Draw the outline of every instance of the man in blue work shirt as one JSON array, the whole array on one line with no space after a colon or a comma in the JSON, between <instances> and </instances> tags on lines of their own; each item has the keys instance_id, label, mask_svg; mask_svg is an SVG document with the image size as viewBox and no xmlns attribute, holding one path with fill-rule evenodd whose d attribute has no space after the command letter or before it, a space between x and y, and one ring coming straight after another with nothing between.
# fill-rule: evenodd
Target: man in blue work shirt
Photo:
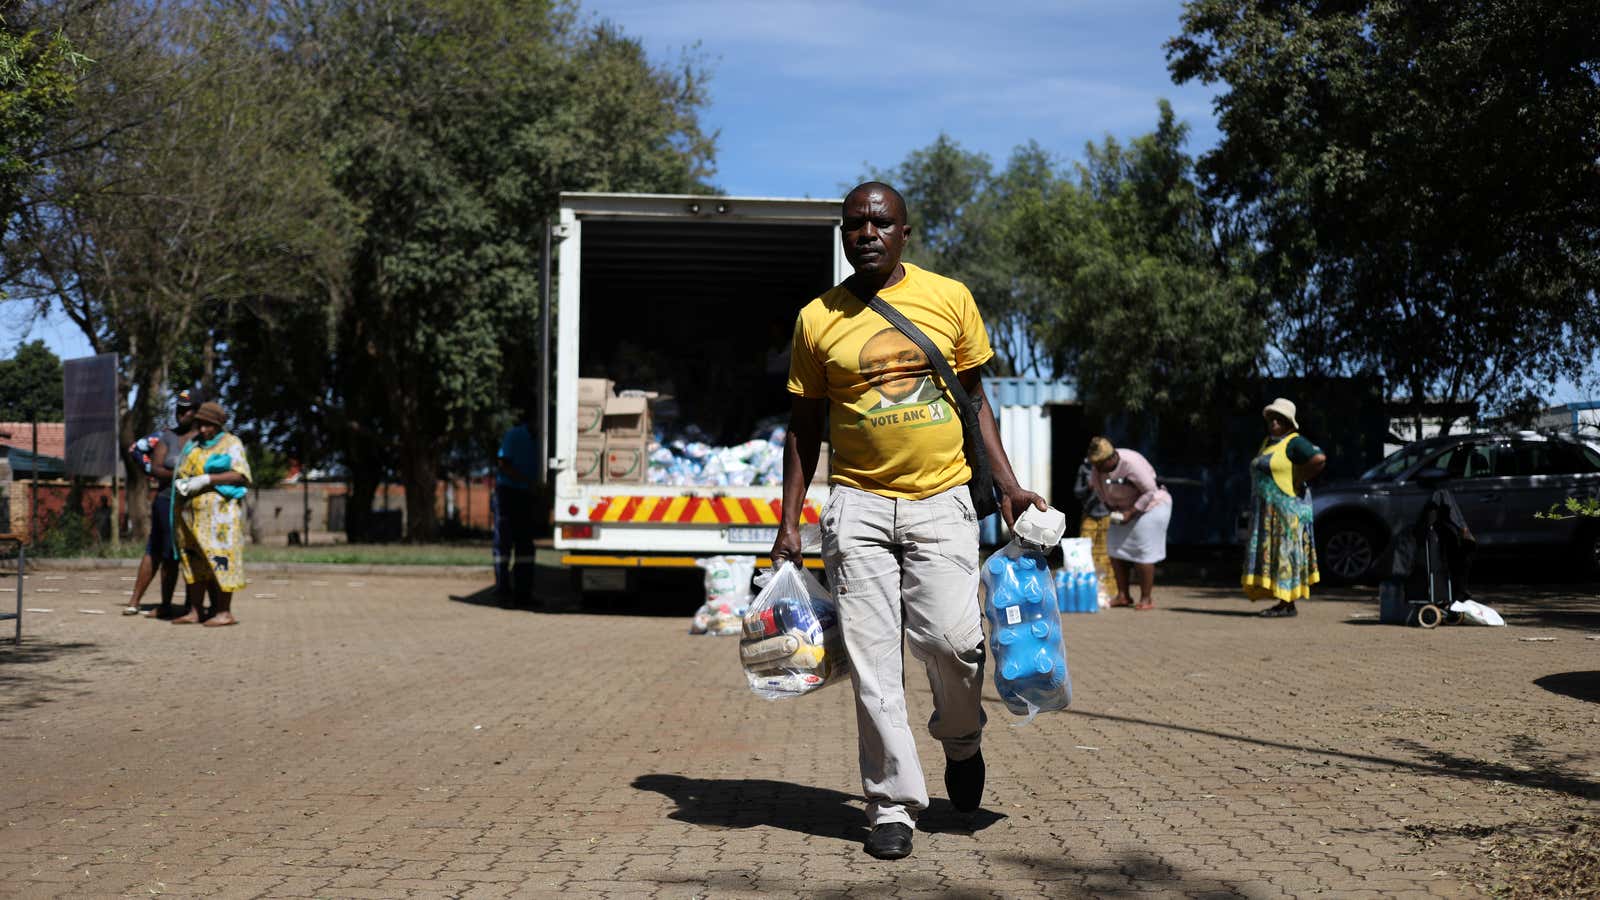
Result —
<instances>
[{"instance_id":1,"label":"man in blue work shirt","mask_svg":"<svg viewBox=\"0 0 1600 900\"><path fill-rule=\"evenodd\" d=\"M495 494L494 539L495 590L502 595L512 595L519 604L531 601L534 570L534 494L532 490L538 469L536 444L527 423L526 408L519 410L518 422L503 435L498 454Z\"/></svg>"}]
</instances>

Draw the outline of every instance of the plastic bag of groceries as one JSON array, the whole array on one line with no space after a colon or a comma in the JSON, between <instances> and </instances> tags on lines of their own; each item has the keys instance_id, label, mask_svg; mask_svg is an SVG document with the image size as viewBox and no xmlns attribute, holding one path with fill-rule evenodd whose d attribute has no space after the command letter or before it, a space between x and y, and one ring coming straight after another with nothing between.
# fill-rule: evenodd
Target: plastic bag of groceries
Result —
<instances>
[{"instance_id":1,"label":"plastic bag of groceries","mask_svg":"<svg viewBox=\"0 0 1600 900\"><path fill-rule=\"evenodd\" d=\"M739 655L752 692L768 700L786 699L806 694L849 677L849 664L838 622L837 609L830 595L805 568L786 561L778 569L761 577L762 589L745 613Z\"/></svg>"},{"instance_id":2,"label":"plastic bag of groceries","mask_svg":"<svg viewBox=\"0 0 1600 900\"><path fill-rule=\"evenodd\" d=\"M756 566L756 557L724 555L695 560L697 565L704 570L705 602L695 613L691 623L690 634L738 635L742 628L742 619L751 598L751 584Z\"/></svg>"}]
</instances>

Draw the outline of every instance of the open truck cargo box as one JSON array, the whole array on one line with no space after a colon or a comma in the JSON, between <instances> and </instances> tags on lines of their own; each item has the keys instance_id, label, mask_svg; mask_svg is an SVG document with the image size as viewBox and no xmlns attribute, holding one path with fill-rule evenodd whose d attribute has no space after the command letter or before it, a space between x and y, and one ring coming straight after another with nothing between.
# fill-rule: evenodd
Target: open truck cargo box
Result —
<instances>
[{"instance_id":1,"label":"open truck cargo box","mask_svg":"<svg viewBox=\"0 0 1600 900\"><path fill-rule=\"evenodd\" d=\"M849 274L838 239L840 201L679 195L563 193L557 227L555 328L557 333L554 447L556 545L575 567L630 568L692 565L696 556L729 552L764 557L773 541L781 512L781 485L677 486L650 483L625 464L629 448L595 481L595 437L579 434L596 397L580 398L607 378L617 392L633 390L670 398L670 418L646 416L656 427L692 422L717 444L732 445L751 439L762 421L786 420L790 401L773 355L785 352L799 308ZM820 478L809 490L802 522L815 524L828 487ZM643 441L647 455L649 437L617 434L618 442ZM614 405L638 413L636 401Z\"/></svg>"}]
</instances>

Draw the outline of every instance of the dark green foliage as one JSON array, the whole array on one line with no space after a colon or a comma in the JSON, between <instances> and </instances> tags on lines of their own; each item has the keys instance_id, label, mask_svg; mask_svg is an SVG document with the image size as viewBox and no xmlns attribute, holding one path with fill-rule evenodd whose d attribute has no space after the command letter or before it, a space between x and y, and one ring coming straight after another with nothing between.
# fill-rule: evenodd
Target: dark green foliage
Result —
<instances>
[{"instance_id":1,"label":"dark green foliage","mask_svg":"<svg viewBox=\"0 0 1600 900\"><path fill-rule=\"evenodd\" d=\"M8 219L22 196L21 181L37 173L48 151L44 145L49 120L72 102L75 76L89 61L59 31L50 33L19 20L15 12L5 6L0 4L0 223Z\"/></svg>"},{"instance_id":2,"label":"dark green foliage","mask_svg":"<svg viewBox=\"0 0 1600 900\"><path fill-rule=\"evenodd\" d=\"M35 417L42 421L63 421L63 368L61 360L40 340L20 344L11 360L0 360L0 421L26 422Z\"/></svg>"},{"instance_id":3,"label":"dark green foliage","mask_svg":"<svg viewBox=\"0 0 1600 900\"><path fill-rule=\"evenodd\" d=\"M1273 300L1269 319L1276 361L1290 373L1380 373L1393 392L1448 401L1480 401L1490 407L1516 398L1532 385L1581 376L1600 337L1600 165L1600 36L1593 3L1556 0L1293 2L1196 0L1186 5L1182 34L1167 45L1174 79L1226 85L1217 102L1223 140L1199 165L1208 194L1260 247L1253 274Z\"/></svg>"},{"instance_id":4,"label":"dark green foliage","mask_svg":"<svg viewBox=\"0 0 1600 900\"><path fill-rule=\"evenodd\" d=\"M527 0L405 2L379 5L332 1L299 6L276 25L274 40L286 48L283 65L308 73L318 84L324 112L316 129L333 183L355 216L342 268L325 293L316 291L249 321L236 321L229 350L231 387L276 443L309 460L333 453L351 469L354 512L389 472L408 486L408 538L430 539L437 527L432 494L446 452L461 446L488 446L510 419L507 398L533 383L537 364L539 247L560 190L694 191L709 172L711 139L700 132L695 116L703 100L698 69L667 70L648 61L639 44L610 28L581 25L572 6ZM362 528L359 511L352 513L352 532Z\"/></svg>"},{"instance_id":5,"label":"dark green foliage","mask_svg":"<svg viewBox=\"0 0 1600 900\"><path fill-rule=\"evenodd\" d=\"M1087 403L1105 412L1161 412L1189 420L1203 410L1220 381L1254 372L1262 349L1262 332L1251 308L1255 285L1239 271L1246 248L1215 227L1192 179L1192 160L1182 151L1187 132L1163 100L1156 132L1136 138L1125 148L1109 137L1099 146L1089 146L1074 183L1064 180L1026 202L1010 224L1010 236L1029 269L1046 283L1049 302L1040 312L1038 332L1048 344L1057 373L1074 376Z\"/></svg>"},{"instance_id":6,"label":"dark green foliage","mask_svg":"<svg viewBox=\"0 0 1600 900\"><path fill-rule=\"evenodd\" d=\"M974 292L997 353L995 374L1053 374L1075 378L1085 399L1101 411L1151 411L1193 416L1223 378L1253 372L1262 348L1262 331L1250 310L1254 285L1239 272L1247 247L1217 230L1193 180L1191 160L1182 150L1187 132L1163 101L1156 131L1123 146L1113 139L1086 148L1086 162L1062 170L1037 143L1016 148L1002 173L995 173L987 156L966 151L944 134L896 167L873 176L896 186L907 198L913 230L907 253L909 260L965 282Z\"/></svg>"}]
</instances>

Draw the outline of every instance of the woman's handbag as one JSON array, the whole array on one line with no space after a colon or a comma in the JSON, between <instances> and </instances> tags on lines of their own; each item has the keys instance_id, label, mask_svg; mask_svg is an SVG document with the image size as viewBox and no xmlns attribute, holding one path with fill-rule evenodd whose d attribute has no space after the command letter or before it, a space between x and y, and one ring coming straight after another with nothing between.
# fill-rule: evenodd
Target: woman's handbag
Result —
<instances>
[{"instance_id":1,"label":"woman's handbag","mask_svg":"<svg viewBox=\"0 0 1600 900\"><path fill-rule=\"evenodd\" d=\"M920 348L930 363L952 401L963 428L963 450L972 474L968 484L974 509L979 521L998 511L999 504L987 452L981 433L976 405L944 358L943 354L921 330L880 296L875 295L864 302Z\"/></svg>"}]
</instances>

